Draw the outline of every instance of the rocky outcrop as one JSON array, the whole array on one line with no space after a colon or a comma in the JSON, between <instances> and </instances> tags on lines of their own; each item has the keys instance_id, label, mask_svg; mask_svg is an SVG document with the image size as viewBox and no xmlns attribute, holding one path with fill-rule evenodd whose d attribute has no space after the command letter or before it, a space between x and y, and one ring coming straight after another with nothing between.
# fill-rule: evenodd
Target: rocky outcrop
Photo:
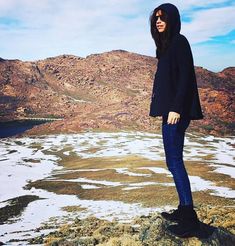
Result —
<instances>
[{"instance_id":1,"label":"rocky outcrop","mask_svg":"<svg viewBox=\"0 0 235 246\"><path fill-rule=\"evenodd\" d=\"M166 221L162 218L159 212L150 213L149 215L136 217L131 223L122 223L115 221L102 220L95 217L91 216L86 219L76 219L72 224L65 224L56 231L52 232L47 235L41 235L30 240L30 243L43 243L48 246L65 246L85 245L83 246L97 245L101 246L108 245L116 246L120 245L133 246L156 246L160 245L171 246L185 245L190 246L200 245L231 246L235 244L235 229L233 221L234 215L234 208L230 207L223 208L218 206L214 207L207 205L201 205L195 209L200 220L200 230L196 233L194 237L186 238L180 238L168 233L166 229L168 225L174 223Z\"/></svg>"},{"instance_id":2,"label":"rocky outcrop","mask_svg":"<svg viewBox=\"0 0 235 246\"><path fill-rule=\"evenodd\" d=\"M0 60L0 120L4 121L28 117L62 117L63 120L48 123L36 126L24 134L38 134L66 132L76 132L91 129L114 130L127 129L153 131L159 130L161 118L153 118L148 115L150 102L153 79L157 66L157 62L155 58L120 50L113 51L90 55L85 58L72 55L62 55L32 62L25 62L18 60ZM199 121L192 121L189 130L218 135L234 134L234 105L233 100L235 67L229 67L218 73L214 73L201 67L196 67L196 72L204 119Z\"/></svg>"}]
</instances>

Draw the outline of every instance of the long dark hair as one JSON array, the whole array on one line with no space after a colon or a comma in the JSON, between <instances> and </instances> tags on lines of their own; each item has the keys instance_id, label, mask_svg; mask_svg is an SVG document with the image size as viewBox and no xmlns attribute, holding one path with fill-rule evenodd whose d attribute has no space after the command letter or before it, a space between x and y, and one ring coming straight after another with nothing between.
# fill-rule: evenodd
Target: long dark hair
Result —
<instances>
[{"instance_id":1,"label":"long dark hair","mask_svg":"<svg viewBox=\"0 0 235 246\"><path fill-rule=\"evenodd\" d=\"M152 12L149 18L150 25L151 29L151 34L153 39L155 43L157 48L156 53L156 57L159 58L160 58L161 54L163 54L167 49L169 45L170 41L170 34L171 32L169 22L169 18L167 14L167 13L162 10L161 11L164 16L166 24L166 28L164 32L160 33L159 32L157 29L156 24L156 14L159 9L160 8L155 8Z\"/></svg>"}]
</instances>

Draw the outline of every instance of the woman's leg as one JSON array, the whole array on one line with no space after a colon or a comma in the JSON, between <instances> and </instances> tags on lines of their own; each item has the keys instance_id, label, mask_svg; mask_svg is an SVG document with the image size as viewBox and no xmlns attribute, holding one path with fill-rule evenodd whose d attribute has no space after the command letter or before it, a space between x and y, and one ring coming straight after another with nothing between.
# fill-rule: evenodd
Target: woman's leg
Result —
<instances>
[{"instance_id":1,"label":"woman's leg","mask_svg":"<svg viewBox=\"0 0 235 246\"><path fill-rule=\"evenodd\" d=\"M192 193L191 190L190 183L183 159L183 152L184 144L185 132L190 123L190 119L186 119L180 118L179 122L172 124L167 124L167 116L163 116L162 127L162 132L164 148L167 166L170 172L172 173L180 201L180 205L193 205Z\"/></svg>"}]
</instances>

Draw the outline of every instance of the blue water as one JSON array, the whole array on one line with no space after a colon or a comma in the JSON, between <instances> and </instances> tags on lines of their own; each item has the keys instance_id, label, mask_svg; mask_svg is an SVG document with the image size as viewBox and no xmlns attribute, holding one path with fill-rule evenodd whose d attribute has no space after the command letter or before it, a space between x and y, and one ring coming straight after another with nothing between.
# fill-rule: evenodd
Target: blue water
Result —
<instances>
[{"instance_id":1,"label":"blue water","mask_svg":"<svg viewBox=\"0 0 235 246\"><path fill-rule=\"evenodd\" d=\"M22 133L27 130L32 128L36 125L42 124L48 122L46 121L41 121L23 120L14 120L16 121L4 122L0 122L0 138L9 137L14 136L14 135Z\"/></svg>"}]
</instances>

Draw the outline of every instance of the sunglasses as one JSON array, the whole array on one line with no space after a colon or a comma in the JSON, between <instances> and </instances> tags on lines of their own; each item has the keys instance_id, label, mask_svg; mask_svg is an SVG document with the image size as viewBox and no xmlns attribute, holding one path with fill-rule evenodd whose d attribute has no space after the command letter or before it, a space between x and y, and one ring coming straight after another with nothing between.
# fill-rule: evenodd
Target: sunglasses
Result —
<instances>
[{"instance_id":1,"label":"sunglasses","mask_svg":"<svg viewBox=\"0 0 235 246\"><path fill-rule=\"evenodd\" d=\"M158 16L155 16L155 20L157 23L158 19L159 18L161 19L159 20L166 22L167 18L166 19L166 15L162 15Z\"/></svg>"}]
</instances>

